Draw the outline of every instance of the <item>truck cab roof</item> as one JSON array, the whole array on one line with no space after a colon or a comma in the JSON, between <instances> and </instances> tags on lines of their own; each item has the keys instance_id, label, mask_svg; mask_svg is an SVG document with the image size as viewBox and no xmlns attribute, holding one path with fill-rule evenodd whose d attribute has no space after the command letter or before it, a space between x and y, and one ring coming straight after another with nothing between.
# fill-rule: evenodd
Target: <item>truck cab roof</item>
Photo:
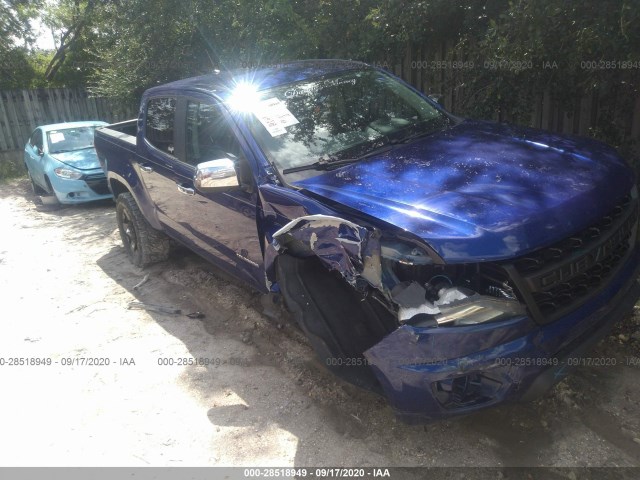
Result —
<instances>
[{"instance_id":1,"label":"truck cab roof","mask_svg":"<svg viewBox=\"0 0 640 480\"><path fill-rule=\"evenodd\" d=\"M222 98L226 97L237 83L248 82L258 86L258 90L264 90L279 86L346 71L373 67L364 63L350 60L306 60L262 66L258 65L254 68L243 68L226 71L217 70L209 74L180 80L149 89L146 95L151 95L169 90L181 90L188 89L205 91L209 93L214 93Z\"/></svg>"}]
</instances>

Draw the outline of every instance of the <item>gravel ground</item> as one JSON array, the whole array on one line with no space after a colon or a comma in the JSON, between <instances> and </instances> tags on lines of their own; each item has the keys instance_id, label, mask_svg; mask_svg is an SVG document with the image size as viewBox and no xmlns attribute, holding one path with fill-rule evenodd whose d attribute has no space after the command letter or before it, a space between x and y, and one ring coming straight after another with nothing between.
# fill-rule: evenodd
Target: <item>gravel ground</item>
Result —
<instances>
[{"instance_id":1,"label":"gravel ground","mask_svg":"<svg viewBox=\"0 0 640 480\"><path fill-rule=\"evenodd\" d=\"M0 401L0 466L555 466L640 466L640 313L625 320L592 354L616 365L582 367L541 400L534 403L503 406L473 416L421 426L398 424L384 399L338 381L317 362L308 343L284 311L277 307L265 316L262 296L226 277L214 267L187 251L177 250L170 260L142 271L129 263L118 236L113 202L51 210L37 204L25 179L0 183L0 216L3 224L0 246L0 291L4 300L0 336L0 381L3 394ZM182 311L175 315L126 308L133 301L171 306ZM192 359L208 359L209 365L192 365ZM205 315L198 320L185 315L195 311ZM47 363L51 365L8 365L12 363Z\"/></svg>"}]
</instances>

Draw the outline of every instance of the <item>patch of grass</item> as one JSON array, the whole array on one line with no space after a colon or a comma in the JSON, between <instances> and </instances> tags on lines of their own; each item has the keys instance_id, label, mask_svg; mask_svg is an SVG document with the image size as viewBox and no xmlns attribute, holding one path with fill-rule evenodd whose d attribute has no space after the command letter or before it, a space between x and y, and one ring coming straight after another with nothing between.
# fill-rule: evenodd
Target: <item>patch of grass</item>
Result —
<instances>
[{"instance_id":1,"label":"patch of grass","mask_svg":"<svg viewBox=\"0 0 640 480\"><path fill-rule=\"evenodd\" d=\"M0 163L0 180L5 180L14 178L18 177L22 177L26 175L26 171L23 164L20 162L16 162L12 160L2 160Z\"/></svg>"}]
</instances>

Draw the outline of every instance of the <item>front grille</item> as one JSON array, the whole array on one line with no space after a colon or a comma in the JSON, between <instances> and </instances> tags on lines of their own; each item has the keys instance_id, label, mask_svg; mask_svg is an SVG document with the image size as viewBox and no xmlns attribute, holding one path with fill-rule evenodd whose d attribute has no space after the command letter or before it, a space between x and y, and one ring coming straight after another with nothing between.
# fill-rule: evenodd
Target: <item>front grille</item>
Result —
<instances>
[{"instance_id":1,"label":"front grille","mask_svg":"<svg viewBox=\"0 0 640 480\"><path fill-rule=\"evenodd\" d=\"M511 263L502 265L507 271L534 319L539 323L549 323L577 308L604 287L630 252L635 241L638 212L637 202L628 194L601 220L574 235L555 244L519 258Z\"/></svg>"},{"instance_id":2,"label":"front grille","mask_svg":"<svg viewBox=\"0 0 640 480\"><path fill-rule=\"evenodd\" d=\"M84 180L91 189L97 194L101 195L105 195L110 193L105 175L103 174L95 174L91 175L85 175Z\"/></svg>"}]
</instances>

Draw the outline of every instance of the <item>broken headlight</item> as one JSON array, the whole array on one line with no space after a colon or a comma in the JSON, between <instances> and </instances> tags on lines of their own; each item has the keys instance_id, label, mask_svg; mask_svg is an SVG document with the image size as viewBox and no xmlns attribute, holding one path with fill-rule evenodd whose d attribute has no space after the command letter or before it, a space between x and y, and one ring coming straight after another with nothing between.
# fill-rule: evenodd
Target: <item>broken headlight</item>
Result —
<instances>
[{"instance_id":1,"label":"broken headlight","mask_svg":"<svg viewBox=\"0 0 640 480\"><path fill-rule=\"evenodd\" d=\"M418 326L438 326L469 325L504 319L524 314L525 310L521 303L515 299L499 298L487 295L481 295L465 287L449 286L438 289L435 300L429 300L429 289L415 282L408 284L401 284L392 291L393 299L398 306L398 319L402 322Z\"/></svg>"},{"instance_id":2,"label":"broken headlight","mask_svg":"<svg viewBox=\"0 0 640 480\"><path fill-rule=\"evenodd\" d=\"M469 325L504 319L525 314L525 308L516 300L510 300L475 294L462 300L454 302L440 307L440 313L434 317L438 325Z\"/></svg>"},{"instance_id":3,"label":"broken headlight","mask_svg":"<svg viewBox=\"0 0 640 480\"><path fill-rule=\"evenodd\" d=\"M525 314L525 308L519 300L509 282L508 276L499 266L490 264L474 264L450 265L436 264L424 248L398 241L382 241L381 245L382 267L382 278L390 298L397 308L396 312L399 322L419 326L444 326L469 325L505 319Z\"/></svg>"}]
</instances>

